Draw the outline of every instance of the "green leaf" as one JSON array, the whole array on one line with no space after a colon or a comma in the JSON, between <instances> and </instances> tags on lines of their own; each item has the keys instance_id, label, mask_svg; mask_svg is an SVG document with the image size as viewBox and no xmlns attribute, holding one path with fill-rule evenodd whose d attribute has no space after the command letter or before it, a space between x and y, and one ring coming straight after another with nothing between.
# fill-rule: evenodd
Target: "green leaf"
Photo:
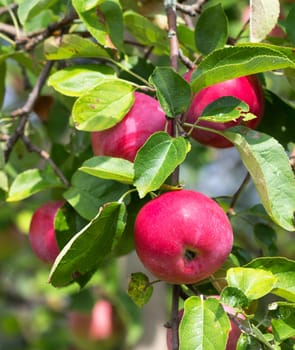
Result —
<instances>
[{"instance_id":1,"label":"green leaf","mask_svg":"<svg viewBox=\"0 0 295 350\"><path fill-rule=\"evenodd\" d=\"M9 191L7 201L10 202L19 201L31 196L41 191L52 188L60 187L64 186L59 177L53 172L52 168L47 168L44 170L34 169L30 169L18 174L12 183Z\"/></svg>"},{"instance_id":2,"label":"green leaf","mask_svg":"<svg viewBox=\"0 0 295 350\"><path fill-rule=\"evenodd\" d=\"M157 67L154 71L149 80L155 85L157 97L163 109L167 116L172 117L179 115L187 110L191 100L191 92L190 85L177 73L173 69L169 67Z\"/></svg>"},{"instance_id":3,"label":"green leaf","mask_svg":"<svg viewBox=\"0 0 295 350\"><path fill-rule=\"evenodd\" d=\"M122 183L131 184L133 183L134 173L133 163L129 161L124 159L104 156L96 156L85 161L79 169L81 171L89 174L103 179L114 180Z\"/></svg>"},{"instance_id":4,"label":"green leaf","mask_svg":"<svg viewBox=\"0 0 295 350\"><path fill-rule=\"evenodd\" d=\"M262 223L258 223L254 225L254 235L259 245L265 253L265 257L266 255L273 256L277 254L278 249L276 245L277 236L275 230L269 225Z\"/></svg>"},{"instance_id":5,"label":"green leaf","mask_svg":"<svg viewBox=\"0 0 295 350\"><path fill-rule=\"evenodd\" d=\"M125 221L125 207L123 203L112 202L107 204L101 209L96 217L70 240L62 250L55 261L50 273L49 282L56 287L62 287L72 282L75 276L82 276L104 264L111 256L112 252L124 229Z\"/></svg>"},{"instance_id":6,"label":"green leaf","mask_svg":"<svg viewBox=\"0 0 295 350\"><path fill-rule=\"evenodd\" d=\"M272 318L272 331L277 341L281 342L287 339L295 336L295 303L276 302L269 305L269 310L271 310L270 315Z\"/></svg>"},{"instance_id":7,"label":"green leaf","mask_svg":"<svg viewBox=\"0 0 295 350\"><path fill-rule=\"evenodd\" d=\"M211 298L205 300L199 297L194 296L187 299L184 304L184 313L179 328L179 350L197 349L212 350L224 350L226 346L230 324L228 317L218 300Z\"/></svg>"},{"instance_id":8,"label":"green leaf","mask_svg":"<svg viewBox=\"0 0 295 350\"><path fill-rule=\"evenodd\" d=\"M150 282L148 277L143 273L139 272L140 273L133 273L131 274L131 278L128 284L128 294L130 297L138 307L142 307L143 305L147 304L151 297L153 293L153 287Z\"/></svg>"},{"instance_id":9,"label":"green leaf","mask_svg":"<svg viewBox=\"0 0 295 350\"><path fill-rule=\"evenodd\" d=\"M64 34L61 39L53 36L45 40L44 45L44 52L46 59L51 60L59 60L84 57L89 58L93 57L96 58L102 57L103 58L108 58L110 57L106 50L99 46L89 39L78 36L80 35L70 34Z\"/></svg>"},{"instance_id":10,"label":"green leaf","mask_svg":"<svg viewBox=\"0 0 295 350\"><path fill-rule=\"evenodd\" d=\"M249 120L250 117L252 119L256 117L251 113L247 113L249 110L249 106L244 102L234 97L230 96L225 96L220 98L219 98L206 106L198 120L205 120L214 122L219 123L223 123L235 120L241 117L245 122L245 119Z\"/></svg>"},{"instance_id":11,"label":"green leaf","mask_svg":"<svg viewBox=\"0 0 295 350\"><path fill-rule=\"evenodd\" d=\"M138 152L135 159L134 168L135 173L134 184L138 191L141 199L149 192L159 189L161 186L178 165L182 163L190 149L190 144L185 138L181 137L174 138L164 132L157 132L150 137Z\"/></svg>"},{"instance_id":12,"label":"green leaf","mask_svg":"<svg viewBox=\"0 0 295 350\"><path fill-rule=\"evenodd\" d=\"M191 82L192 89L195 92L205 87L227 80L239 77L273 70L287 68L295 68L294 60L291 59L292 55L291 50L284 48L282 49L273 45L259 44L237 45L233 47L228 47L214 51L203 59L192 75Z\"/></svg>"},{"instance_id":13,"label":"green leaf","mask_svg":"<svg viewBox=\"0 0 295 350\"><path fill-rule=\"evenodd\" d=\"M294 26L295 16L295 7L293 6L292 6L289 11L288 15L286 19L285 26L288 39L290 40L292 44L295 44L295 30Z\"/></svg>"},{"instance_id":14,"label":"green leaf","mask_svg":"<svg viewBox=\"0 0 295 350\"><path fill-rule=\"evenodd\" d=\"M82 217L78 215L76 211L66 202L62 207L60 207L56 213L54 220L54 224L55 234L57 241L59 249L62 250L65 245L69 242L72 237L84 227L88 223Z\"/></svg>"},{"instance_id":15,"label":"green leaf","mask_svg":"<svg viewBox=\"0 0 295 350\"><path fill-rule=\"evenodd\" d=\"M103 83L96 86L77 99L73 106L72 115L76 128L85 131L97 131L107 129L117 124L128 112L134 102L134 87L125 81L117 79L112 79L101 82Z\"/></svg>"},{"instance_id":16,"label":"green leaf","mask_svg":"<svg viewBox=\"0 0 295 350\"><path fill-rule=\"evenodd\" d=\"M56 72L49 77L47 84L52 87L57 91L65 95L70 96L80 96L84 94L88 90L94 87L99 84L105 79L114 78L115 71L110 67L103 65L82 65L78 66L71 66L64 69Z\"/></svg>"},{"instance_id":17,"label":"green leaf","mask_svg":"<svg viewBox=\"0 0 295 350\"><path fill-rule=\"evenodd\" d=\"M123 19L124 19L124 23L129 32L138 40L141 44L153 47L153 51L157 54L169 54L169 43L167 33L154 24L146 18L132 11L125 11Z\"/></svg>"},{"instance_id":18,"label":"green leaf","mask_svg":"<svg viewBox=\"0 0 295 350\"><path fill-rule=\"evenodd\" d=\"M289 231L294 231L295 187L295 182L288 158L282 146L273 138L263 133L240 126L229 129L222 134L235 145L239 153L244 164L250 173L262 203L265 209L274 222L283 228Z\"/></svg>"},{"instance_id":19,"label":"green leaf","mask_svg":"<svg viewBox=\"0 0 295 350\"><path fill-rule=\"evenodd\" d=\"M286 258L280 257L267 257L265 258L259 258L254 260L246 265L247 267L252 268L256 268L265 270L271 272L277 279L272 293L282 297L290 301L295 302L295 261Z\"/></svg>"},{"instance_id":20,"label":"green leaf","mask_svg":"<svg viewBox=\"0 0 295 350\"><path fill-rule=\"evenodd\" d=\"M272 272L261 269L255 268L235 267L237 268L230 268L227 272L227 282L230 287L234 287L241 290L244 294L249 300L255 300L260 298L271 292L273 289L277 280L276 276L273 275Z\"/></svg>"},{"instance_id":21,"label":"green leaf","mask_svg":"<svg viewBox=\"0 0 295 350\"><path fill-rule=\"evenodd\" d=\"M225 304L234 308L247 308L249 305L249 301L245 294L239 289L234 287L226 286L228 287L223 288L221 295L221 301Z\"/></svg>"},{"instance_id":22,"label":"green leaf","mask_svg":"<svg viewBox=\"0 0 295 350\"><path fill-rule=\"evenodd\" d=\"M58 0L21 0L19 4L17 12L18 13L18 17L21 23L24 24L34 17L35 16L39 14L43 11L53 6L57 1Z\"/></svg>"},{"instance_id":23,"label":"green leaf","mask_svg":"<svg viewBox=\"0 0 295 350\"><path fill-rule=\"evenodd\" d=\"M73 5L88 30L95 39L102 45L106 47L116 47L121 48L123 43L123 23L121 7L119 1L113 0L95 1L73 0Z\"/></svg>"},{"instance_id":24,"label":"green leaf","mask_svg":"<svg viewBox=\"0 0 295 350\"><path fill-rule=\"evenodd\" d=\"M264 115L258 127L258 130L270 135L280 142L286 150L288 143L294 141L295 119L293 117L295 110L292 106L288 104L278 96L270 91L266 90L265 93L265 101L266 99ZM286 77L293 88L295 88L295 78L293 84L290 80L292 79L291 73L295 77L295 69L288 69L284 71Z\"/></svg>"},{"instance_id":25,"label":"green leaf","mask_svg":"<svg viewBox=\"0 0 295 350\"><path fill-rule=\"evenodd\" d=\"M127 189L126 186L117 182L104 180L87 174L80 171L76 171L73 176L71 182L71 186L63 195L64 197L84 219L90 220L97 215L99 208L107 202L115 201L119 199Z\"/></svg>"},{"instance_id":26,"label":"green leaf","mask_svg":"<svg viewBox=\"0 0 295 350\"><path fill-rule=\"evenodd\" d=\"M228 21L225 13L223 8L221 4L217 4L217 5L209 7L202 12L196 24L195 29L195 43L196 47L200 53L204 54L208 54L212 51L218 48L222 48L226 43L228 35Z\"/></svg>"},{"instance_id":27,"label":"green leaf","mask_svg":"<svg viewBox=\"0 0 295 350\"><path fill-rule=\"evenodd\" d=\"M275 26L278 20L280 12L280 4L279 0L251 0L250 24L250 42L259 42L263 40Z\"/></svg>"},{"instance_id":28,"label":"green leaf","mask_svg":"<svg viewBox=\"0 0 295 350\"><path fill-rule=\"evenodd\" d=\"M100 3L99 9L104 17L105 23L106 28L109 35L112 43L117 49L122 50L123 48L123 37L124 31L123 16L120 1L116 0L101 0Z\"/></svg>"}]
</instances>

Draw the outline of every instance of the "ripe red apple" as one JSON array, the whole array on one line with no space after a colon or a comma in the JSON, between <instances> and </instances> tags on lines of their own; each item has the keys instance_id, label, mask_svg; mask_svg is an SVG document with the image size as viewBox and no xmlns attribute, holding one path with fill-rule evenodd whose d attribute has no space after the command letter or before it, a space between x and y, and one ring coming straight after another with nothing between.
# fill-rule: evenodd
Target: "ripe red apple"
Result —
<instances>
[{"instance_id":1,"label":"ripe red apple","mask_svg":"<svg viewBox=\"0 0 295 350\"><path fill-rule=\"evenodd\" d=\"M32 218L29 231L29 238L32 249L37 256L43 261L47 263L53 263L55 259L59 253L59 250L55 234L54 223L55 216L57 211L64 203L63 201L53 201L45 203L36 210L33 215Z\"/></svg>"},{"instance_id":2,"label":"ripe red apple","mask_svg":"<svg viewBox=\"0 0 295 350\"><path fill-rule=\"evenodd\" d=\"M249 111L258 117L246 122L245 125L250 128L255 129L258 125L264 113L264 97L262 88L259 81L256 76L245 76L218 83L214 85L205 88L200 91L194 96L191 104L188 110L185 114L185 121L192 124L196 122L204 110L209 104L222 97L228 96L232 96L243 101L249 105ZM224 148L233 147L232 143L223 137L214 133L195 128L190 136L202 144L218 148ZM218 123L206 121L200 121L198 125L222 131L234 126L241 124L242 121L240 117L238 120L224 123ZM193 71L189 71L184 77L188 82L190 79Z\"/></svg>"},{"instance_id":3,"label":"ripe red apple","mask_svg":"<svg viewBox=\"0 0 295 350\"><path fill-rule=\"evenodd\" d=\"M222 266L231 251L233 240L233 234L230 222L222 208L212 199L199 192L188 190L179 190L164 193L150 201L141 208L136 218L134 231L135 235L135 245L136 251L144 266L158 278L169 283L180 284L192 284L208 277Z\"/></svg>"},{"instance_id":4,"label":"ripe red apple","mask_svg":"<svg viewBox=\"0 0 295 350\"><path fill-rule=\"evenodd\" d=\"M228 336L227 344L226 346L226 350L236 350L237 343L239 338L241 334L241 331L236 322L232 319L230 319L230 330ZM167 346L168 350L172 350L172 330L171 328L167 328L166 334L166 338ZM235 310L231 307L224 304L222 304L224 310L228 315L235 316ZM178 314L178 327L179 325L181 320L183 316L184 311L185 310L181 309ZM242 320L243 320L244 316L240 314L236 316ZM219 296L213 296L214 298L219 299Z\"/></svg>"},{"instance_id":5,"label":"ripe red apple","mask_svg":"<svg viewBox=\"0 0 295 350\"><path fill-rule=\"evenodd\" d=\"M68 315L68 327L73 338L74 343L82 349L113 349L115 344L118 344L122 339L123 330L122 323L118 316L114 307L110 301L105 299L102 299L96 302L91 312L71 311Z\"/></svg>"},{"instance_id":6,"label":"ripe red apple","mask_svg":"<svg viewBox=\"0 0 295 350\"><path fill-rule=\"evenodd\" d=\"M161 108L159 102L155 99L143 93L135 92L135 102L124 118L117 124L111 128L106 130L91 133L91 141L94 155L102 155L123 158L133 162L138 150L155 131L164 131L167 121L165 114Z\"/></svg>"}]
</instances>

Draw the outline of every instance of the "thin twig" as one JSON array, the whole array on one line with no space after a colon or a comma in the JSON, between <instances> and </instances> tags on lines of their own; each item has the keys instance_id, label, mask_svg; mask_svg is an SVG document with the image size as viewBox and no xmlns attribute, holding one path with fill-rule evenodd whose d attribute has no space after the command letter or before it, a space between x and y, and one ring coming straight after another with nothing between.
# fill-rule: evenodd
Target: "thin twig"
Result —
<instances>
[{"instance_id":1,"label":"thin twig","mask_svg":"<svg viewBox=\"0 0 295 350\"><path fill-rule=\"evenodd\" d=\"M32 111L34 105L36 100L38 97L42 88L46 81L52 67L54 63L53 61L47 61L45 64L33 89L29 96L29 97L24 106L12 112L10 116L15 117L21 116L27 114Z\"/></svg>"},{"instance_id":2,"label":"thin twig","mask_svg":"<svg viewBox=\"0 0 295 350\"><path fill-rule=\"evenodd\" d=\"M18 4L12 3L14 4L10 4L6 6L0 7L0 16L10 11L11 11L15 10L18 6Z\"/></svg>"},{"instance_id":3,"label":"thin twig","mask_svg":"<svg viewBox=\"0 0 295 350\"><path fill-rule=\"evenodd\" d=\"M178 329L179 325L178 318L179 306L180 288L182 288L178 285L173 285L172 304L171 322L172 336L172 350L178 350L179 348L179 344Z\"/></svg>"},{"instance_id":4,"label":"thin twig","mask_svg":"<svg viewBox=\"0 0 295 350\"><path fill-rule=\"evenodd\" d=\"M57 175L59 177L66 187L69 187L70 185L69 181L65 177L62 172L52 159L51 159L49 153L44 150L33 144L30 139L26 136L22 134L21 138L29 152L33 152L39 154L42 159L49 163L49 164L53 169Z\"/></svg>"},{"instance_id":5,"label":"thin twig","mask_svg":"<svg viewBox=\"0 0 295 350\"><path fill-rule=\"evenodd\" d=\"M6 148L4 152L6 162L8 160L11 152L15 144L18 140L24 133L25 127L28 119L28 115L32 110L35 103L39 95L42 88L46 81L51 69L53 65L53 61L47 61L41 72L37 81L26 102L24 106L12 112L11 115L13 117L20 117L20 121L14 132L8 140L7 143Z\"/></svg>"},{"instance_id":6,"label":"thin twig","mask_svg":"<svg viewBox=\"0 0 295 350\"><path fill-rule=\"evenodd\" d=\"M243 181L238 189L234 194L232 197L232 200L229 207L229 213L233 213L234 211L234 209L233 209L241 193L250 180L251 178L250 174L248 171Z\"/></svg>"},{"instance_id":7,"label":"thin twig","mask_svg":"<svg viewBox=\"0 0 295 350\"><path fill-rule=\"evenodd\" d=\"M179 57L180 59L189 70L190 68L190 70L195 68L195 63L188 58L188 57L184 55L181 49L179 49Z\"/></svg>"},{"instance_id":8,"label":"thin twig","mask_svg":"<svg viewBox=\"0 0 295 350\"><path fill-rule=\"evenodd\" d=\"M182 12L193 17L201 13L203 5L209 0L197 0L195 4L189 5L182 4L178 3L176 3L176 8L177 10Z\"/></svg>"},{"instance_id":9,"label":"thin twig","mask_svg":"<svg viewBox=\"0 0 295 350\"><path fill-rule=\"evenodd\" d=\"M17 35L18 34L16 29L14 25L4 23L0 23L0 33L2 33L8 35L10 38L15 39Z\"/></svg>"},{"instance_id":10,"label":"thin twig","mask_svg":"<svg viewBox=\"0 0 295 350\"><path fill-rule=\"evenodd\" d=\"M17 39L17 44L18 46L23 48L25 51L29 51L33 49L37 44L49 37L55 32L61 29L63 29L63 30L70 24L78 17L76 12L72 9L71 9L68 14L63 17L60 21L51 24L45 29L44 29L29 33L24 37L21 37L18 41Z\"/></svg>"},{"instance_id":11,"label":"thin twig","mask_svg":"<svg viewBox=\"0 0 295 350\"><path fill-rule=\"evenodd\" d=\"M175 1L165 1L165 8L167 17L168 27L168 36L170 40L170 64L172 68L176 71L178 70L178 64L179 46L177 34L177 17L175 9ZM171 135L176 138L177 134L178 125L177 121L181 116L176 116L171 120L172 130ZM171 176L170 181L172 185L177 185L179 182L179 165L173 172Z\"/></svg>"}]
</instances>

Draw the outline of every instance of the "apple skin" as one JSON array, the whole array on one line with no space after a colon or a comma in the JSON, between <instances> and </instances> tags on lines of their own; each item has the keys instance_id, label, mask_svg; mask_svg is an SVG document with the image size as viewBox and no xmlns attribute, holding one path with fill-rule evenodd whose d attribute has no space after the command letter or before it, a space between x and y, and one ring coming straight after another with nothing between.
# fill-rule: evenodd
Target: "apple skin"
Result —
<instances>
[{"instance_id":1,"label":"apple skin","mask_svg":"<svg viewBox=\"0 0 295 350\"><path fill-rule=\"evenodd\" d=\"M225 350L236 350L237 343L240 336L241 335L241 331L237 324L231 319L230 320L230 330L228 336L227 344ZM172 330L171 328L167 328L166 335L166 341L168 350L172 350ZM225 312L229 315L235 316L235 310L229 306L222 304L223 307ZM180 309L178 315L178 327L183 316L184 310L185 309ZM243 315L239 314L238 317L242 319L244 319ZM209 296L217 299L221 298L218 296Z\"/></svg>"},{"instance_id":2,"label":"apple skin","mask_svg":"<svg viewBox=\"0 0 295 350\"><path fill-rule=\"evenodd\" d=\"M164 131L167 121L165 114L161 108L159 102L155 99L143 93L135 92L135 102L124 118L117 124L111 128L102 131L92 132L91 135L91 142L94 155L100 155L123 158L133 162L138 150L154 132L160 131Z\"/></svg>"},{"instance_id":3,"label":"apple skin","mask_svg":"<svg viewBox=\"0 0 295 350\"><path fill-rule=\"evenodd\" d=\"M175 284L190 284L195 283L208 277L222 266L231 251L233 242L233 233L231 225L224 211L215 201L201 193L190 190L178 190L164 193L150 201L141 208L136 218L134 230L135 246L137 254L144 266L155 276L161 280Z\"/></svg>"},{"instance_id":4,"label":"apple skin","mask_svg":"<svg viewBox=\"0 0 295 350\"><path fill-rule=\"evenodd\" d=\"M38 208L34 213L31 220L29 231L29 239L32 249L36 255L39 259L46 263L53 263L60 251L57 242L55 234L54 225L54 221L56 213L60 207L64 204L64 201L51 201L45 203Z\"/></svg>"},{"instance_id":5,"label":"apple skin","mask_svg":"<svg viewBox=\"0 0 295 350\"><path fill-rule=\"evenodd\" d=\"M82 349L113 349L115 345L123 341L123 337L124 329L115 309L111 302L106 299L100 299L95 304L90 312L74 311L69 312L67 320L67 325L75 345Z\"/></svg>"},{"instance_id":6,"label":"apple skin","mask_svg":"<svg viewBox=\"0 0 295 350\"><path fill-rule=\"evenodd\" d=\"M254 76L246 76L233 79L218 83L200 90L193 98L192 102L188 110L184 116L185 121L189 123L194 124L207 106L207 105L224 96L232 96L243 101L249 105L249 111L258 117L246 122L244 125L250 128L255 129L259 124L264 112L264 106L265 104L263 90L257 77L253 75ZM217 148L224 148L233 147L232 143L223 137L214 133L195 128L191 133L191 137L199 142L199 143ZM224 123L217 123L206 121L200 121L198 125L222 131L234 126L241 124L242 121L240 117L238 120ZM189 82L193 71L189 71L183 77Z\"/></svg>"}]
</instances>

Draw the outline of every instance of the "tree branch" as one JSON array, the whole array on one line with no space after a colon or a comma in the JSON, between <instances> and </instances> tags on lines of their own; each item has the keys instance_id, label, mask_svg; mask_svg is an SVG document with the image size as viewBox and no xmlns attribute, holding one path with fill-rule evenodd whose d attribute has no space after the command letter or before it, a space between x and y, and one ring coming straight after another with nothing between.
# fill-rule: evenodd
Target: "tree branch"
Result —
<instances>
[{"instance_id":1,"label":"tree branch","mask_svg":"<svg viewBox=\"0 0 295 350\"><path fill-rule=\"evenodd\" d=\"M203 5L209 0L197 0L195 4L189 5L182 4L178 3L176 3L176 9L184 13L193 17L201 13Z\"/></svg>"},{"instance_id":2,"label":"tree branch","mask_svg":"<svg viewBox=\"0 0 295 350\"><path fill-rule=\"evenodd\" d=\"M76 12L72 9L71 9L68 14L67 14L59 21L51 24L45 29L44 29L29 33L24 37L22 37L16 41L17 46L22 47L25 51L29 51L31 50L40 42L51 36L54 32L60 30L64 30L66 26L67 26L72 23L74 19L78 17Z\"/></svg>"},{"instance_id":3,"label":"tree branch","mask_svg":"<svg viewBox=\"0 0 295 350\"><path fill-rule=\"evenodd\" d=\"M0 16L10 11L14 11L18 6L18 4L12 3L14 4L10 4L6 6L0 7Z\"/></svg>"},{"instance_id":4,"label":"tree branch","mask_svg":"<svg viewBox=\"0 0 295 350\"><path fill-rule=\"evenodd\" d=\"M174 5L174 1L165 1L165 7L167 16L168 26L168 37L170 40L170 63L173 68L174 68L176 72L178 69L178 65L179 45L177 35L177 17Z\"/></svg>"},{"instance_id":5,"label":"tree branch","mask_svg":"<svg viewBox=\"0 0 295 350\"><path fill-rule=\"evenodd\" d=\"M173 285L172 304L171 322L172 336L172 350L178 350L179 348L179 342L178 331L179 325L178 318L179 306L180 288L182 288L178 285Z\"/></svg>"},{"instance_id":6,"label":"tree branch","mask_svg":"<svg viewBox=\"0 0 295 350\"><path fill-rule=\"evenodd\" d=\"M62 172L50 157L50 155L44 150L43 150L32 143L30 139L27 136L23 135L22 134L21 138L24 143L26 147L29 152L33 152L39 154L41 158L48 162L53 169L57 175L59 177L66 187L69 187L70 185L69 181L66 178L63 174Z\"/></svg>"},{"instance_id":7,"label":"tree branch","mask_svg":"<svg viewBox=\"0 0 295 350\"><path fill-rule=\"evenodd\" d=\"M15 144L18 140L24 133L24 131L28 118L29 113L32 111L35 102L40 93L41 90L46 81L51 69L53 65L53 61L47 61L40 74L39 77L24 106L12 112L11 115L13 117L21 117L20 121L14 132L7 141L6 148L4 152L6 162L9 158L10 154Z\"/></svg>"}]
</instances>

